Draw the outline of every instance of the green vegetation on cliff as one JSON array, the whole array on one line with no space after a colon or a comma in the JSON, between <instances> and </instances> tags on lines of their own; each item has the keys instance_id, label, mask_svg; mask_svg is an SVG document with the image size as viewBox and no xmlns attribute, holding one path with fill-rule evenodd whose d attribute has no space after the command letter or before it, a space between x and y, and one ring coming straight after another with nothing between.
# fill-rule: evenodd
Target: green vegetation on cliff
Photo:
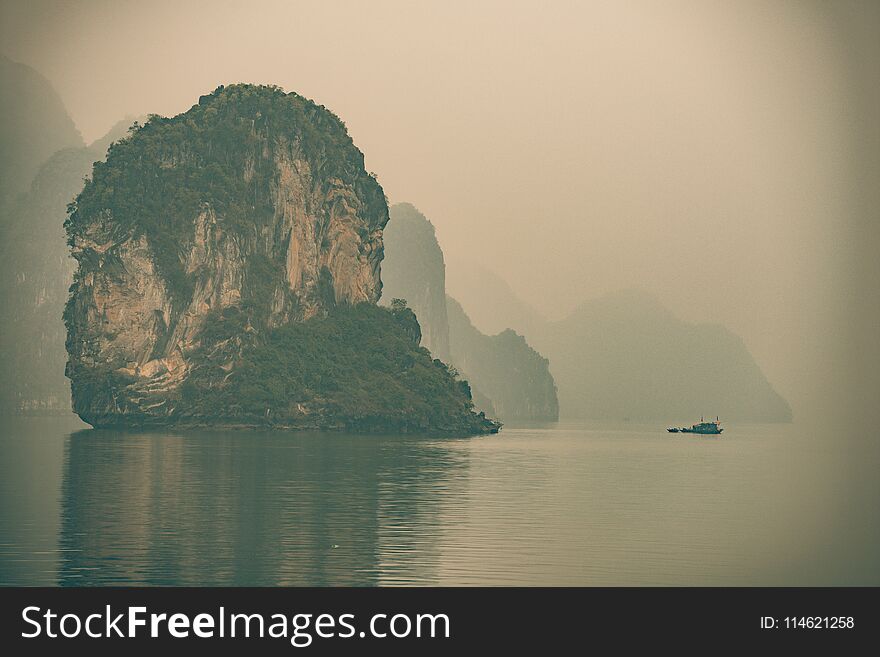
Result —
<instances>
[{"instance_id":1,"label":"green vegetation on cliff","mask_svg":"<svg viewBox=\"0 0 880 657\"><path fill-rule=\"evenodd\" d=\"M279 327L245 347L231 374L207 352L194 354L195 369L181 389L181 416L222 418L227 424L334 427L363 431L382 431L468 433L483 430L488 424L482 417L473 414L469 385L455 378L446 365L430 356L428 350L418 347L419 326L412 311L405 307L389 310L369 304L336 308L327 316ZM241 314L233 311L216 320L216 334L240 335Z\"/></svg>"},{"instance_id":2,"label":"green vegetation on cliff","mask_svg":"<svg viewBox=\"0 0 880 657\"><path fill-rule=\"evenodd\" d=\"M150 427L156 425L254 427L306 429L338 429L367 433L391 432L465 435L497 430L499 425L474 412L468 383L457 378L453 370L419 346L420 328L413 312L404 306L388 309L366 303L333 309L327 316L290 323L259 335L249 328L247 316L235 306L210 316L203 335L205 346L190 355L191 372L177 392L157 396L154 402L164 406L167 414L142 413L135 403L128 407L111 393L131 382L125 375L106 367L74 373L80 393L94 398L96 407L113 408L106 416L83 416L86 421L103 426L121 425Z\"/></svg>"}]
</instances>

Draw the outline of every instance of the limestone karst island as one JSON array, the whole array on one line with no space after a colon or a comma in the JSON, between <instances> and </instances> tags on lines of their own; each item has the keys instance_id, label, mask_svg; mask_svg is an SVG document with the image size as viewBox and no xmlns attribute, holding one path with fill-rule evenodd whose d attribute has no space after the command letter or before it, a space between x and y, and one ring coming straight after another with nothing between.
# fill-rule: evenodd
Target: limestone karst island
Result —
<instances>
[{"instance_id":1,"label":"limestone karst island","mask_svg":"<svg viewBox=\"0 0 880 657\"><path fill-rule=\"evenodd\" d=\"M385 196L340 119L323 107L275 87L236 85L219 88L173 119L154 116L111 147L70 207L65 229L77 267L64 315L73 409L92 426L202 426L331 429L364 432L488 433L498 431L500 423L475 410L469 384L419 344L422 333L414 312L401 301L380 308L383 229L390 218Z\"/></svg>"}]
</instances>

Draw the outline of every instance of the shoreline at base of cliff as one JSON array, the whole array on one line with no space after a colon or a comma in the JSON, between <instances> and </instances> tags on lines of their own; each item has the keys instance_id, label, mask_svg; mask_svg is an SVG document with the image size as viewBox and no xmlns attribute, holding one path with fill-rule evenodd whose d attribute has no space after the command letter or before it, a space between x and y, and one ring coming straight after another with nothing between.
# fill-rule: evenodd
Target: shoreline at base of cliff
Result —
<instances>
[{"instance_id":1,"label":"shoreline at base of cliff","mask_svg":"<svg viewBox=\"0 0 880 657\"><path fill-rule=\"evenodd\" d=\"M148 433L158 430L170 430L183 433L213 430L239 432L264 432L293 433L310 432L370 435L392 435L415 436L435 438L464 438L498 434L503 427L502 423L485 417L485 422L478 428L464 428L458 427L449 429L412 427L380 423L363 426L356 424L327 424L311 423L289 424L270 424L229 422L203 422L171 421L137 422L133 423L113 421L92 423L84 420L94 430L104 430L123 431L131 433Z\"/></svg>"}]
</instances>

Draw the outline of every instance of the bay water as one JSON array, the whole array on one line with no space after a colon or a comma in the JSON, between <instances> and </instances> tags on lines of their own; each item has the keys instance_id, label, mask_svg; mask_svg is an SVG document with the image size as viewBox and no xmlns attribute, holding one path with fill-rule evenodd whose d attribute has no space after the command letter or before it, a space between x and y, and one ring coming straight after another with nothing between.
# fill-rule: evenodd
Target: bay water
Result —
<instances>
[{"instance_id":1,"label":"bay water","mask_svg":"<svg viewBox=\"0 0 880 657\"><path fill-rule=\"evenodd\" d=\"M498 435L463 439L323 433L216 431L123 432L91 429L72 416L64 418L5 418L0 431L0 584L38 585L791 585L863 583L876 575L873 513L848 485L852 460L826 432L794 424L729 426L721 437L668 434L662 425L573 422L505 427Z\"/></svg>"}]
</instances>

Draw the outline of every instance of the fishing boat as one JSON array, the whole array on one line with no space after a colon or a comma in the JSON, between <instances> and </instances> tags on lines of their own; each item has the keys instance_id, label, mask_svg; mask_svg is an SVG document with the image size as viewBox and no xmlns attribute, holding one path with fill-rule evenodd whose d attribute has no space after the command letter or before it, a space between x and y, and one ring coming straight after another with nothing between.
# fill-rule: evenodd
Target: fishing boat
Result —
<instances>
[{"instance_id":1,"label":"fishing boat","mask_svg":"<svg viewBox=\"0 0 880 657\"><path fill-rule=\"evenodd\" d=\"M700 423L694 424L690 428L682 427L678 430L682 433L688 433L712 435L721 434L724 430L717 416L715 421L704 421L702 417Z\"/></svg>"}]
</instances>

